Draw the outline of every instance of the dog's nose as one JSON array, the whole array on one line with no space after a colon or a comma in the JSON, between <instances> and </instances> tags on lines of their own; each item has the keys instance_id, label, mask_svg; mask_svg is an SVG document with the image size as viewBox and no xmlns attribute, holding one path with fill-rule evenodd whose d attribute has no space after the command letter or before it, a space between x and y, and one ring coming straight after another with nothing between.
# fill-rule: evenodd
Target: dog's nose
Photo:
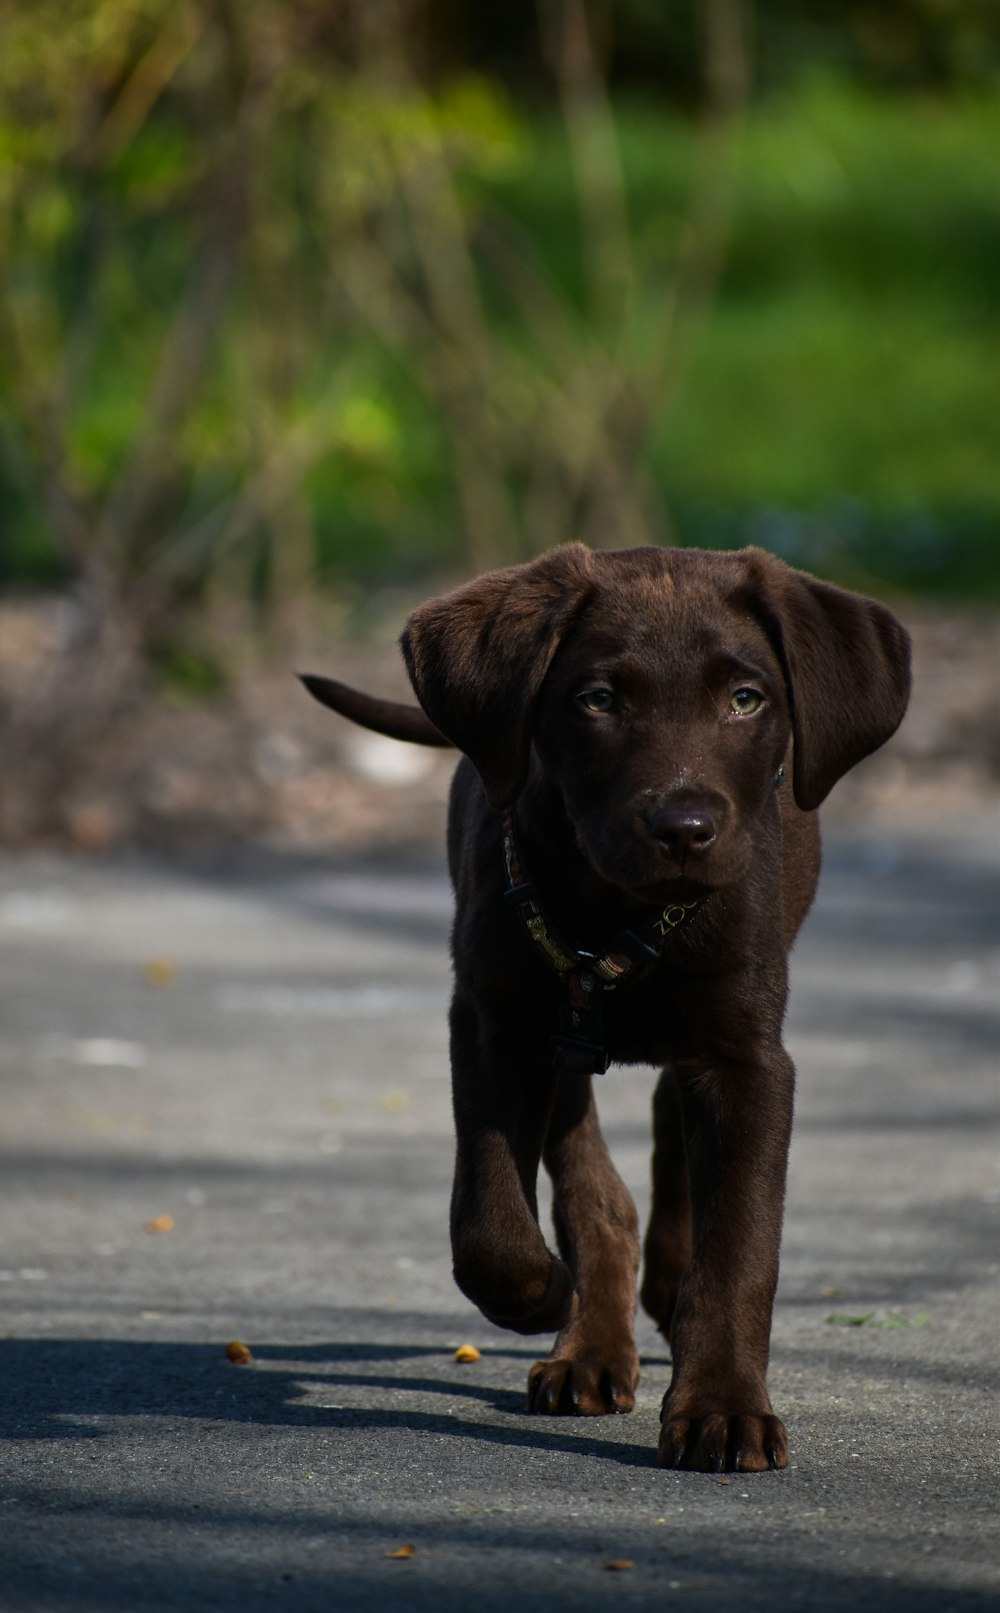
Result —
<instances>
[{"instance_id":1,"label":"dog's nose","mask_svg":"<svg viewBox=\"0 0 1000 1613\"><path fill-rule=\"evenodd\" d=\"M675 854L696 857L704 855L714 843L717 833L716 820L709 810L680 805L661 807L649 816L648 822L651 833L669 851Z\"/></svg>"}]
</instances>

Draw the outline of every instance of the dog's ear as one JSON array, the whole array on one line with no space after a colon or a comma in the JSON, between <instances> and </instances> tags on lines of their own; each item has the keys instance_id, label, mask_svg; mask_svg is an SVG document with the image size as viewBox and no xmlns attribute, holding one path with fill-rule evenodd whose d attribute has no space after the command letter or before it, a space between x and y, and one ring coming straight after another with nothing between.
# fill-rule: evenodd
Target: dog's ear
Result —
<instances>
[{"instance_id":1,"label":"dog's ear","mask_svg":"<svg viewBox=\"0 0 1000 1613\"><path fill-rule=\"evenodd\" d=\"M419 607L409 618L400 642L412 684L426 715L476 766L491 805L503 809L516 799L527 773L534 703L562 635L590 593L593 558L587 547L574 543L552 551L533 562L488 573L456 591Z\"/></svg>"},{"instance_id":2,"label":"dog's ear","mask_svg":"<svg viewBox=\"0 0 1000 1613\"><path fill-rule=\"evenodd\" d=\"M859 761L879 748L895 731L905 714L910 691L910 637L886 606L797 572L763 550L743 551L753 581L751 585L763 622L782 661L790 700L794 741L793 787L797 805L808 811L819 806L837 781Z\"/></svg>"}]
</instances>

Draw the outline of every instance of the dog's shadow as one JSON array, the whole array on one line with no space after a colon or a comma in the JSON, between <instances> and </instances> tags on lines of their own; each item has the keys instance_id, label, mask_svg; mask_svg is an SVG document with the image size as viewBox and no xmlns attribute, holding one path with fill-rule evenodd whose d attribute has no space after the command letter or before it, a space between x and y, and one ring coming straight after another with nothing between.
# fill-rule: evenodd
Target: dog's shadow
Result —
<instances>
[{"instance_id":1,"label":"dog's shadow","mask_svg":"<svg viewBox=\"0 0 1000 1613\"><path fill-rule=\"evenodd\" d=\"M524 1388L497 1387L496 1377L509 1378L509 1364L497 1373L504 1356L528 1367L536 1352L487 1348L474 1369L457 1365L450 1350L436 1346L352 1341L312 1344L253 1343L253 1362L242 1367L227 1360L224 1344L48 1338L0 1339L0 1437L10 1440L41 1441L107 1438L128 1419L134 1435L136 1420L191 1423L192 1437L207 1424L233 1423L360 1434L399 1431L474 1440L480 1443L589 1456L631 1467L654 1467L656 1458L648 1437L639 1443L609 1438L612 1419L530 1417L526 1412ZM417 1370L399 1370L410 1362Z\"/></svg>"}]
</instances>

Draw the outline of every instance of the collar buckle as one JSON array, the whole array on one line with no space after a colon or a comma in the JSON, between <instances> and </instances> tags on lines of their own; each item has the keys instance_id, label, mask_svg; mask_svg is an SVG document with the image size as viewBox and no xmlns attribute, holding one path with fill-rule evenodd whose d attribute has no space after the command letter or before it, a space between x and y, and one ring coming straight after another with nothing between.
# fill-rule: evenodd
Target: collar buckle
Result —
<instances>
[{"instance_id":1,"label":"collar buckle","mask_svg":"<svg viewBox=\"0 0 1000 1613\"><path fill-rule=\"evenodd\" d=\"M610 1062L608 1050L604 1045L585 1037L559 1033L550 1038L553 1054L559 1070L572 1074L586 1075L606 1073Z\"/></svg>"},{"instance_id":2,"label":"collar buckle","mask_svg":"<svg viewBox=\"0 0 1000 1613\"><path fill-rule=\"evenodd\" d=\"M504 903L513 910L523 905L531 903L538 906L538 894L537 889L533 881L525 878L521 883L508 885L504 892Z\"/></svg>"}]
</instances>

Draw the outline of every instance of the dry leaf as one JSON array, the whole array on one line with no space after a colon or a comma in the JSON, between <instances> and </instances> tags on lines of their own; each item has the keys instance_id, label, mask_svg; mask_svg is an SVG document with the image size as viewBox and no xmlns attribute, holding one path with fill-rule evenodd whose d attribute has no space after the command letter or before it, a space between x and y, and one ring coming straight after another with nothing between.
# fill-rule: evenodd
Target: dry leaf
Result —
<instances>
[{"instance_id":1,"label":"dry leaf","mask_svg":"<svg viewBox=\"0 0 1000 1613\"><path fill-rule=\"evenodd\" d=\"M243 1365L251 1363L254 1358L250 1349L244 1342L234 1340L227 1343L225 1350L226 1357L232 1364Z\"/></svg>"},{"instance_id":2,"label":"dry leaf","mask_svg":"<svg viewBox=\"0 0 1000 1613\"><path fill-rule=\"evenodd\" d=\"M150 1219L145 1222L145 1230L150 1233L159 1234L169 1233L174 1229L175 1223L173 1216L165 1214Z\"/></svg>"},{"instance_id":3,"label":"dry leaf","mask_svg":"<svg viewBox=\"0 0 1000 1613\"><path fill-rule=\"evenodd\" d=\"M416 1553L417 1547L412 1543L405 1543L397 1548L385 1553L386 1558L393 1559L408 1559L413 1557Z\"/></svg>"},{"instance_id":4,"label":"dry leaf","mask_svg":"<svg viewBox=\"0 0 1000 1613\"><path fill-rule=\"evenodd\" d=\"M456 1362L467 1363L477 1362L481 1357L480 1352L474 1345L466 1343L458 1347L454 1353L454 1358Z\"/></svg>"},{"instance_id":5,"label":"dry leaf","mask_svg":"<svg viewBox=\"0 0 1000 1613\"><path fill-rule=\"evenodd\" d=\"M164 987L173 983L177 977L178 971L177 966L172 959L160 956L147 960L142 967L142 974L147 984L157 987Z\"/></svg>"},{"instance_id":6,"label":"dry leaf","mask_svg":"<svg viewBox=\"0 0 1000 1613\"><path fill-rule=\"evenodd\" d=\"M607 1560L603 1565L605 1570L616 1571L623 1571L630 1570L633 1566L633 1560L625 1558Z\"/></svg>"}]
</instances>

